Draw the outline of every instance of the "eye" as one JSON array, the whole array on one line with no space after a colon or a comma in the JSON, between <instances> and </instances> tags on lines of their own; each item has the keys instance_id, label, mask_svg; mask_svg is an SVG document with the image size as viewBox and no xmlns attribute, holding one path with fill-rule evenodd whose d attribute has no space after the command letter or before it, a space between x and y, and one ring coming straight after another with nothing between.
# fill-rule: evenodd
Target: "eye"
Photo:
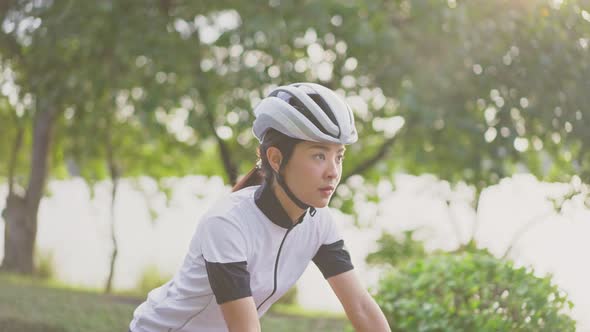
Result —
<instances>
[{"instance_id":1,"label":"eye","mask_svg":"<svg viewBox=\"0 0 590 332\"><path fill-rule=\"evenodd\" d=\"M324 160L326 159L324 154L323 153L320 153L313 155L314 158L320 160Z\"/></svg>"},{"instance_id":2,"label":"eye","mask_svg":"<svg viewBox=\"0 0 590 332\"><path fill-rule=\"evenodd\" d=\"M341 155L337 156L337 160L339 163L343 163L342 162L344 159L344 155Z\"/></svg>"}]
</instances>

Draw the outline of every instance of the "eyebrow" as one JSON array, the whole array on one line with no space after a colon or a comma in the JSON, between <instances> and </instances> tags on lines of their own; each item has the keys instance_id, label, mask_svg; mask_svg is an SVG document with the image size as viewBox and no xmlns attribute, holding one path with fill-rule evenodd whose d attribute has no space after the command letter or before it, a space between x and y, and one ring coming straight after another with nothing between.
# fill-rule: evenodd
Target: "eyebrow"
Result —
<instances>
[{"instance_id":1,"label":"eyebrow","mask_svg":"<svg viewBox=\"0 0 590 332\"><path fill-rule=\"evenodd\" d=\"M315 144L310 146L309 145L308 149L319 149L325 151L330 151L331 149L323 145ZM346 149L344 146L337 151L342 153L346 151Z\"/></svg>"}]
</instances>

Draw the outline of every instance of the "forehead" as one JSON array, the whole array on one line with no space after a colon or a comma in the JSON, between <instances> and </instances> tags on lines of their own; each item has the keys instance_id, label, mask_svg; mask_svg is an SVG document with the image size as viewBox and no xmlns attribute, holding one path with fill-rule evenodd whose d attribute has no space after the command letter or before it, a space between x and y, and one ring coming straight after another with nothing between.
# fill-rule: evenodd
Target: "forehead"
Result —
<instances>
[{"instance_id":1,"label":"forehead","mask_svg":"<svg viewBox=\"0 0 590 332\"><path fill-rule=\"evenodd\" d=\"M344 152L346 148L343 144L335 143L323 143L317 142L305 141L301 143L300 144L302 149L308 150L312 150L316 149L318 150L333 151L339 152L338 151Z\"/></svg>"}]
</instances>

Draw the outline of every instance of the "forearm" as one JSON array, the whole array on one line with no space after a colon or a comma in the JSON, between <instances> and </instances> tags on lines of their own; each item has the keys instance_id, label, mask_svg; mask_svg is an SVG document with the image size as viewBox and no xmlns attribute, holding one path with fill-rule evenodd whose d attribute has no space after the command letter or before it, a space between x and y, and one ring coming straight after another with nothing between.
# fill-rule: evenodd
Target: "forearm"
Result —
<instances>
[{"instance_id":1,"label":"forearm","mask_svg":"<svg viewBox=\"0 0 590 332\"><path fill-rule=\"evenodd\" d=\"M372 332L391 331L388 323L381 309L370 295L367 292L359 301L358 305L346 312L349 319L356 331L363 332L368 331Z\"/></svg>"}]
</instances>

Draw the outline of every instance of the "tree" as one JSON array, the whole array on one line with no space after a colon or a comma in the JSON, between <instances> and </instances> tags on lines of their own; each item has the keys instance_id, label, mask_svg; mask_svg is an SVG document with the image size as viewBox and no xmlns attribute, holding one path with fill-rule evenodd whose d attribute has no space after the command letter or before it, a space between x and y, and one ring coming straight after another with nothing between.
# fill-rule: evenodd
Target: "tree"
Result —
<instances>
[{"instance_id":1,"label":"tree","mask_svg":"<svg viewBox=\"0 0 590 332\"><path fill-rule=\"evenodd\" d=\"M368 183L375 183L381 180L385 171L402 171L417 174L431 173L453 184L464 182L474 187L473 207L476 213L482 190L519 171L530 172L545 181L582 181L576 192L587 195L589 158L587 154L588 134L586 130L589 80L587 38L590 33L588 21L588 1L574 1L558 4L548 1L530 1L519 3L508 1L467 2L405 1L384 3L373 0L355 11L361 24L343 24L334 30L346 30L345 36L357 35L356 44L349 42L350 55L357 60L357 77L369 77L368 95L374 96L372 101L386 97L381 109L368 112L361 122L374 126L363 132L363 151L379 151L395 157L383 158L363 174ZM405 126L392 138L378 138L387 132L387 121L392 126L402 119ZM336 12L343 22L350 22L343 9ZM477 219L475 217L472 238L477 234ZM376 13L367 17L366 12Z\"/></svg>"},{"instance_id":2,"label":"tree","mask_svg":"<svg viewBox=\"0 0 590 332\"><path fill-rule=\"evenodd\" d=\"M27 148L26 144L32 136L31 161L19 156L16 164L31 164L29 175L23 177L23 194L9 194L7 230L22 232L19 251L29 258L36 228L36 213L52 155L60 155L90 183L106 178L181 175L192 172L223 176L229 184L254 165L256 141L251 134L252 108L272 86L307 79L327 85L345 96L353 106L361 139L349 149L341 193L355 193L359 174L364 179L365 199L376 200L374 185L401 170L414 174L431 173L454 184L463 181L475 187L474 210L483 189L523 167L544 180L563 180L582 173L585 184L589 157L584 152L589 138L585 132L588 74L587 25L575 24L587 19L581 7L588 4L582 0L559 4L543 0L514 3L506 0L488 2L376 1L326 1L304 3L255 1L245 4L228 1L204 1L197 3L159 1L114 3L104 2L83 6L71 1L5 1L0 6L3 24L0 41L3 66L15 72L15 82L21 89L20 100L31 99L16 128L24 128L23 144L18 144L18 131L10 130L12 152ZM16 250L6 248L5 264L29 272L32 259L14 257ZM333 204L350 213L353 195L341 194ZM64 162L52 166L58 176L67 174Z\"/></svg>"},{"instance_id":3,"label":"tree","mask_svg":"<svg viewBox=\"0 0 590 332\"><path fill-rule=\"evenodd\" d=\"M581 46L588 28L581 24L584 19L580 6L584 2L568 2L560 7L551 2L539 0L516 5L509 1L446 3L435 1L399 2L329 2L304 4L255 2L246 8L234 7L240 19L239 28L226 30L200 61L212 81L216 75L228 78L237 88L225 86L224 103L216 109L217 118L239 133L248 128L250 121L227 122L223 114L235 119L234 113L250 109L269 87L287 81L316 80L345 94L352 100L362 141L350 149L365 152L352 156L344 180L355 174L362 174L372 183L383 177L383 170L403 170L416 174L431 172L452 183L464 181L475 186L477 193L524 166L542 179L555 179L539 163L543 154L553 161L559 161L559 152L549 149L539 152L541 144L550 145L556 133L551 127L554 121L555 105L561 105L564 93L550 94L558 79L568 89L574 108L582 108L587 101L584 87L588 84L587 65L588 52ZM582 119L583 110L571 112L568 126L557 126L563 132L571 126L576 117ZM244 150L252 150L255 142L242 138ZM586 139L581 131L569 136L576 140ZM251 114L238 119L252 120Z\"/></svg>"},{"instance_id":4,"label":"tree","mask_svg":"<svg viewBox=\"0 0 590 332\"><path fill-rule=\"evenodd\" d=\"M73 1L50 2L13 1L2 4L2 20L7 28L1 34L1 48L3 64L16 72L15 84L21 89L21 99L28 95L34 100L28 107L24 107L25 115L16 128L25 128L26 120L30 118L32 142L30 172L27 189L20 193L11 184L4 214L6 228L5 257L2 265L3 269L30 274L33 270L33 254L37 225L37 213L50 167L49 163L52 152L66 152L72 160L80 162L83 151L92 150L91 146L76 145L82 141L81 135L89 139L98 132L78 131L79 136L73 137L73 143L64 143L63 149L55 149L55 130L67 126L69 121L77 114L75 124L87 123L93 126L78 126L82 130L97 129L101 132L111 132L115 126L104 127L114 118L114 113L108 111L103 114L94 106L105 107L105 100L113 102L109 106L114 109L116 92L125 89L131 90L140 78L152 78L173 61L164 51L180 39L176 34L165 29L170 19L162 10L158 1L148 6L142 2L119 4L114 9L113 4L103 2L88 6L76 5ZM144 71L142 76L135 71L137 59L141 56L150 57L156 64L149 68L155 72ZM14 143L12 160L17 160L22 134L17 133ZM79 172L90 181L98 179L85 167ZM113 157L113 141L110 135L102 143L107 142L109 157ZM130 126L137 126L139 120L149 118L148 114L142 113L135 122L130 122ZM8 183L13 183L15 172L8 171ZM148 32L147 38L140 41L136 36ZM77 166L87 166L92 170L93 163L82 163ZM151 102L158 101L158 94L154 92ZM56 139L65 140L59 131ZM111 171L114 163L113 158L109 158ZM157 84L151 83L150 87L155 90ZM113 25L104 24L110 18ZM125 20L131 20L131 24L126 24ZM113 178L119 177L112 171ZM130 17L129 12L136 14Z\"/></svg>"}]
</instances>

